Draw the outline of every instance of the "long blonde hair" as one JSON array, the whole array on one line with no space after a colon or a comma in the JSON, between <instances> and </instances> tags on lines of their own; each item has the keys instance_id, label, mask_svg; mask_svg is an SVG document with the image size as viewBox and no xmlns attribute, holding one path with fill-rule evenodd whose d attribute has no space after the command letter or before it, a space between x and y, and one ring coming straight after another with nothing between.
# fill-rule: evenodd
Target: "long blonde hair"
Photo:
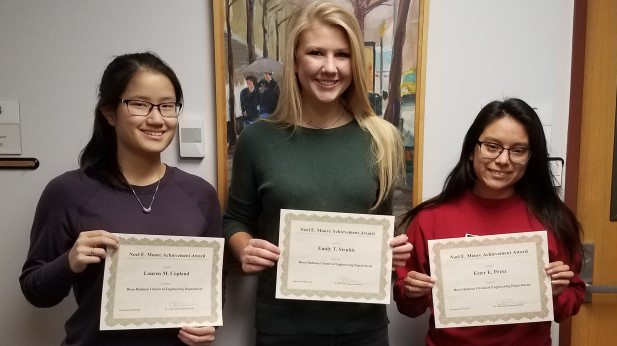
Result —
<instances>
[{"instance_id":1,"label":"long blonde hair","mask_svg":"<svg viewBox=\"0 0 617 346\"><path fill-rule=\"evenodd\" d=\"M315 1L295 13L288 23L288 30L289 34L285 52L283 56L284 70L279 101L277 107L268 120L283 126L296 126L302 122L302 101L299 83L295 73L295 53L302 33L316 23L333 26L341 29L348 39L351 50L351 63L353 80L348 88L342 95L342 104L346 111L352 114L362 129L370 133L372 140L372 152L379 181L379 192L376 202L371 211L375 210L388 199L397 181L405 176L402 135L392 124L380 118L373 112L368 99L368 91L363 50L363 41L359 25L355 17L343 7L334 3Z\"/></svg>"}]
</instances>

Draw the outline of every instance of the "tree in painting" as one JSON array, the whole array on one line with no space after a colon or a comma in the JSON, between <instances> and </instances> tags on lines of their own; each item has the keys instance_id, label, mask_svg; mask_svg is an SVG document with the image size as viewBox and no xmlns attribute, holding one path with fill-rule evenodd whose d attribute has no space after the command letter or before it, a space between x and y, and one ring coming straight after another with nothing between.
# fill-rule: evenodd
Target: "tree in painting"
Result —
<instances>
[{"instance_id":1,"label":"tree in painting","mask_svg":"<svg viewBox=\"0 0 617 346\"><path fill-rule=\"evenodd\" d=\"M354 15L357 19L360 26L361 32L364 33L365 23L365 19L367 14L377 7L381 6L383 4L388 0L349 0L353 8Z\"/></svg>"},{"instance_id":2,"label":"tree in painting","mask_svg":"<svg viewBox=\"0 0 617 346\"><path fill-rule=\"evenodd\" d=\"M281 42L280 33L280 27L286 23L291 17L291 15L283 16L282 17L282 13L285 9L284 5L280 3L273 9L275 12L275 17L274 21L275 30L276 60L280 62L280 40Z\"/></svg>"},{"instance_id":3,"label":"tree in painting","mask_svg":"<svg viewBox=\"0 0 617 346\"><path fill-rule=\"evenodd\" d=\"M236 0L225 0L226 23L227 41L226 39L227 47L227 65L228 81L230 81L228 84L228 111L230 115L230 120L227 127L227 133L228 141L230 146L235 146L237 138L236 135L236 130L235 113L235 99L233 81L234 75L233 53L231 35L231 7Z\"/></svg>"},{"instance_id":4,"label":"tree in painting","mask_svg":"<svg viewBox=\"0 0 617 346\"><path fill-rule=\"evenodd\" d=\"M385 119L398 126L400 119L401 97L401 91L400 84L402 72L402 56L403 46L405 42L406 28L406 19L409 11L411 0L400 0L398 15L394 36L392 52L392 59L390 71L390 76L389 91L390 95L384 117Z\"/></svg>"},{"instance_id":5,"label":"tree in painting","mask_svg":"<svg viewBox=\"0 0 617 346\"><path fill-rule=\"evenodd\" d=\"M271 10L271 6L274 4L272 0L261 0L260 3L262 10L262 20L261 25L263 37L262 42L262 56L267 59L268 56L268 23L269 25L268 14Z\"/></svg>"},{"instance_id":6,"label":"tree in painting","mask_svg":"<svg viewBox=\"0 0 617 346\"><path fill-rule=\"evenodd\" d=\"M254 61L256 58L255 46L254 35L254 8L255 0L246 0L246 11L247 15L246 24L246 40L248 51L248 59L249 63Z\"/></svg>"}]
</instances>

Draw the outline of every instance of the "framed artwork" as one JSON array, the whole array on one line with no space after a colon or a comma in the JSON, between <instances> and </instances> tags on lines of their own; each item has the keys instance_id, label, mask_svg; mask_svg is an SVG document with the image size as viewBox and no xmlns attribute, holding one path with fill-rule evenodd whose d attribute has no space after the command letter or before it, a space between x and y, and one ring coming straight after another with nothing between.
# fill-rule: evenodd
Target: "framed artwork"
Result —
<instances>
[{"instance_id":1,"label":"framed artwork","mask_svg":"<svg viewBox=\"0 0 617 346\"><path fill-rule=\"evenodd\" d=\"M226 203L234 149L237 139L243 128L268 112L268 107L259 103L256 109L247 99L247 94L267 92L267 85L282 78L282 53L286 48L286 25L292 13L312 0L222 0L212 2L213 9L214 57L215 66L217 137L217 188L222 206ZM364 37L367 66L366 70L370 89L368 97L376 114L392 123L399 128L404 139L407 174L406 182L398 184L395 193L395 215L400 215L420 200L423 92L423 86L428 0L332 0L347 8L356 15Z\"/></svg>"}]
</instances>

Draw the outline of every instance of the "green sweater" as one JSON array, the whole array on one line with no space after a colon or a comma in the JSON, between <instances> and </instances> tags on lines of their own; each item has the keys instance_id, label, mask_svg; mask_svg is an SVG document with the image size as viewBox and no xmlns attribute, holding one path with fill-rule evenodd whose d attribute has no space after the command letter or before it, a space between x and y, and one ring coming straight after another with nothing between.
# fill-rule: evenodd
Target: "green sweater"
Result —
<instances>
[{"instance_id":1,"label":"green sweater","mask_svg":"<svg viewBox=\"0 0 617 346\"><path fill-rule=\"evenodd\" d=\"M303 128L283 129L265 121L259 121L244 129L235 149L228 205L223 219L224 233L227 238L240 231L249 232L253 237L267 240L277 246L279 241L279 222L281 209L293 209L355 213L367 213L375 202L378 194L378 179L373 168L370 133L361 129L355 121L337 128L324 130ZM275 299L276 266L261 273L259 279L256 306L256 329L262 332L278 334L337 334L361 332L381 328L389 323L384 305L355 303ZM380 214L391 214L392 207L390 203L381 208Z\"/></svg>"}]
</instances>

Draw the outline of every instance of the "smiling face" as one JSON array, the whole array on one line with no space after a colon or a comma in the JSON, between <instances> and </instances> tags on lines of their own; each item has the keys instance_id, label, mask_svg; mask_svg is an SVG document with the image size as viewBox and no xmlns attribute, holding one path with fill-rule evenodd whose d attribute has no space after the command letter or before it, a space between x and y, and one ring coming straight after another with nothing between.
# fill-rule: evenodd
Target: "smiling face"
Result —
<instances>
[{"instance_id":1,"label":"smiling face","mask_svg":"<svg viewBox=\"0 0 617 346\"><path fill-rule=\"evenodd\" d=\"M295 69L301 88L301 95L303 102L308 102L325 105L339 102L340 97L350 85L352 81L351 50L345 32L337 27L316 22L301 34L295 53Z\"/></svg>"},{"instance_id":2,"label":"smiling face","mask_svg":"<svg viewBox=\"0 0 617 346\"><path fill-rule=\"evenodd\" d=\"M480 197L488 199L501 199L511 197L515 191L515 185L523 176L526 170L527 164L515 164L510 161L508 150L504 150L496 159L486 159L480 153L480 146L476 145L472 156L473 166L476 177L476 182L473 190L474 194ZM490 142L498 144L506 148L514 148L519 147L528 148L529 144L528 135L523 125L509 116L505 116L489 124L483 131L478 140L484 142Z\"/></svg>"},{"instance_id":3,"label":"smiling face","mask_svg":"<svg viewBox=\"0 0 617 346\"><path fill-rule=\"evenodd\" d=\"M134 116L129 113L124 103L119 103L115 109L102 109L103 113L110 125L115 127L118 157L121 160L133 157L153 156L158 157L163 150L170 144L174 136L177 125L177 118L166 118L162 116L158 108L154 107L148 116ZM172 83L165 75L147 70L142 70L134 75L121 96L122 99L147 101L154 104L159 104L165 102L176 102L176 95Z\"/></svg>"}]
</instances>

